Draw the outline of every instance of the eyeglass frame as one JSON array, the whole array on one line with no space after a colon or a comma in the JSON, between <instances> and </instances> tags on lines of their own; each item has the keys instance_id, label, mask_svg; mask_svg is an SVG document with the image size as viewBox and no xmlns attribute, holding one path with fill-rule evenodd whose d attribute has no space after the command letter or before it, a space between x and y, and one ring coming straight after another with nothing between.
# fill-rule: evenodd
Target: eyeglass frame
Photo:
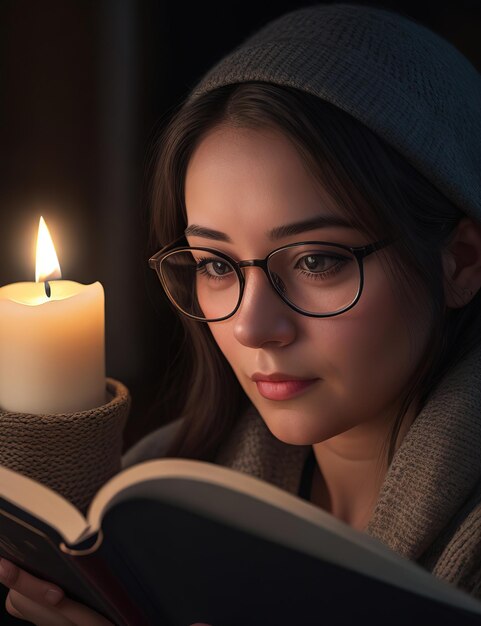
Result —
<instances>
[{"instance_id":1,"label":"eyeglass frame","mask_svg":"<svg viewBox=\"0 0 481 626\"><path fill-rule=\"evenodd\" d=\"M241 271L241 267L260 267L266 275L270 284L282 300L293 310L304 316L319 318L333 317L341 314L354 307L360 299L364 283L364 273L363 262L366 257L390 244L398 238L390 237L361 246L355 247L337 243L322 241L308 241L296 242L282 246L273 250L263 259L256 259L236 261L225 253L213 248L201 246L186 246L174 247L180 240L185 239L185 234L181 236L161 249L148 260L149 266L155 270L167 296L176 309L186 316L194 320L208 323L226 320L233 316L239 308L242 300L245 284L245 277ZM317 245L319 244L334 247L349 251L357 259L360 275L360 280L358 292L352 303L340 310L332 313L325 313L317 314L304 311L286 299L279 290L269 272L268 267L268 261L271 256L286 248L292 248L303 245ZM238 301L233 311L228 315L220 318L210 319L204 319L188 313L181 309L172 297L162 277L161 270L161 262L172 254L182 251L187 251L192 249L205 251L216 255L228 262L234 269L239 280L240 288Z\"/></svg>"}]
</instances>

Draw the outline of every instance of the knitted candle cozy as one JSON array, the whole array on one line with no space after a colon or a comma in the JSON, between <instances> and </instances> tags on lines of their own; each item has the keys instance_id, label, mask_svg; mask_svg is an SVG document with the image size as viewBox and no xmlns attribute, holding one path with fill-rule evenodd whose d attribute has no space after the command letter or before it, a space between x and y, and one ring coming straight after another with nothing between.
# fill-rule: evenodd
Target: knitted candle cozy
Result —
<instances>
[{"instance_id":1,"label":"knitted candle cozy","mask_svg":"<svg viewBox=\"0 0 481 626\"><path fill-rule=\"evenodd\" d=\"M84 513L96 492L105 482L119 471L124 428L130 408L130 396L127 388L122 383L107 377L106 382L108 397L104 405L97 408L75 413L40 415L2 411L0 406L0 464L36 480L59 493Z\"/></svg>"}]
</instances>

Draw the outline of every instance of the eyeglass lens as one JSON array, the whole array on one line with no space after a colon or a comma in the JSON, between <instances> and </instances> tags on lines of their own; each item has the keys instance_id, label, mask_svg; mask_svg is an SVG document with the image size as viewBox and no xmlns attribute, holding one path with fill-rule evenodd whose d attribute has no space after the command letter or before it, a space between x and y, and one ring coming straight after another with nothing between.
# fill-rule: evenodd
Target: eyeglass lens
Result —
<instances>
[{"instance_id":1,"label":"eyeglass lens","mask_svg":"<svg viewBox=\"0 0 481 626\"><path fill-rule=\"evenodd\" d=\"M360 286L360 270L356 257L347 250L323 244L306 244L281 249L273 254L268 260L268 270L277 291L288 301L296 307L311 314L330 314L346 308L356 299ZM179 308L186 313L207 320L225 317L232 313L238 304L241 286L235 269L226 259L201 249L192 248L187 251L176 251L165 257L161 264L160 272L165 288Z\"/></svg>"}]
</instances>

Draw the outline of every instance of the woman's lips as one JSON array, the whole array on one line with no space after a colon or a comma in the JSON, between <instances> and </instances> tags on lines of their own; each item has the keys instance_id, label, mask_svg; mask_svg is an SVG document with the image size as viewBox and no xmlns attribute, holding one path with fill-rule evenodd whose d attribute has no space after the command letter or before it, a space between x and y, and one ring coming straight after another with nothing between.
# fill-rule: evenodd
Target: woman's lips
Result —
<instances>
[{"instance_id":1,"label":"woman's lips","mask_svg":"<svg viewBox=\"0 0 481 626\"><path fill-rule=\"evenodd\" d=\"M267 399L276 400L283 400L291 398L301 394L301 393L320 379L314 379L312 380L299 380L273 381L260 380L256 381L257 388L260 394Z\"/></svg>"}]
</instances>

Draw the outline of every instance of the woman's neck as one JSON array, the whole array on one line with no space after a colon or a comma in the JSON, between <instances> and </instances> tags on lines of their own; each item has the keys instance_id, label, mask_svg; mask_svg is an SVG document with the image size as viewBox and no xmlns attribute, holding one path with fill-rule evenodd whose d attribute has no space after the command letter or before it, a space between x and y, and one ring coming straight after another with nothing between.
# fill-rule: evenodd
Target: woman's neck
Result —
<instances>
[{"instance_id":1,"label":"woman's neck","mask_svg":"<svg viewBox=\"0 0 481 626\"><path fill-rule=\"evenodd\" d=\"M370 436L364 432L349 432L322 442L312 445L316 461L312 481L310 498L311 502L357 529L364 530L372 516L388 467L385 459L386 439L389 435L389 429L384 426L377 431L370 432ZM413 412L408 412L403 421L396 443L395 450L399 448L414 418ZM362 455L357 451L363 451Z\"/></svg>"},{"instance_id":2,"label":"woman's neck","mask_svg":"<svg viewBox=\"0 0 481 626\"><path fill-rule=\"evenodd\" d=\"M311 487L310 501L314 504L355 528L364 529L370 519L385 475L380 476L375 480L375 474L369 465L334 463L329 458L330 465L323 456L322 471L318 460L315 466ZM315 449L316 458L318 453Z\"/></svg>"}]
</instances>

